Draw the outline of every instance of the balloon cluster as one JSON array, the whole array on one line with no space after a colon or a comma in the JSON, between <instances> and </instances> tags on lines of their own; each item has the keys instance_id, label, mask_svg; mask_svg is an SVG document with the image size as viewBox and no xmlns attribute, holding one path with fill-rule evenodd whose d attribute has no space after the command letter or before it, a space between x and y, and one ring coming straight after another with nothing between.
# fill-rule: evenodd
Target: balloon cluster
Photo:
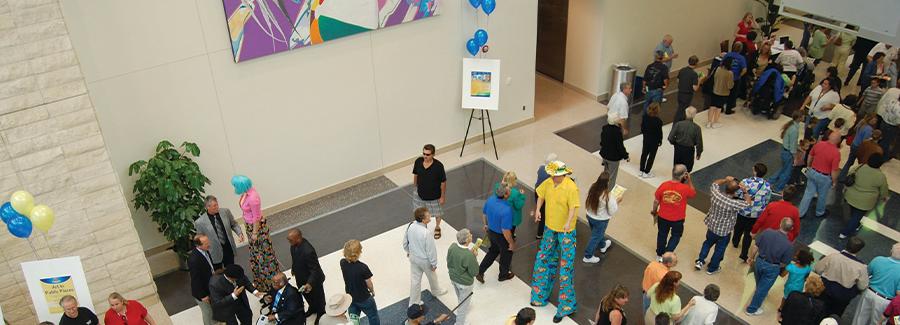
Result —
<instances>
[{"instance_id":1,"label":"balloon cluster","mask_svg":"<svg viewBox=\"0 0 900 325\"><path fill-rule=\"evenodd\" d=\"M480 51L487 53L488 49L486 44L488 40L488 33L483 29L478 29L475 33L473 37L466 41L466 49L473 57ZM496 0L468 0L472 7L476 9L480 7L485 14L489 16L496 9Z\"/></svg>"},{"instance_id":2,"label":"balloon cluster","mask_svg":"<svg viewBox=\"0 0 900 325\"><path fill-rule=\"evenodd\" d=\"M12 194L9 201L0 206L0 218L7 226L8 231L14 236L20 238L27 238L32 234L33 226L45 232L49 231L55 220L55 216L53 210L49 207L45 205L35 205L33 196L29 192L20 190Z\"/></svg>"}]
</instances>

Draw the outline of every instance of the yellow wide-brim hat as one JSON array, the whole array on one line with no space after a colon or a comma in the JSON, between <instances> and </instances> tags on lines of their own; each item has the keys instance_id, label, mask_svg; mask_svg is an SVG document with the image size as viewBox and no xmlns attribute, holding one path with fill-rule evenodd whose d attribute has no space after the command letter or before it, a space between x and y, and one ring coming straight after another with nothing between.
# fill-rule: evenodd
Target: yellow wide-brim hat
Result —
<instances>
[{"instance_id":1,"label":"yellow wide-brim hat","mask_svg":"<svg viewBox=\"0 0 900 325\"><path fill-rule=\"evenodd\" d=\"M551 176L562 176L570 174L573 172L571 168L567 167L565 163L561 161L557 160L550 163L545 166L545 171Z\"/></svg>"}]
</instances>

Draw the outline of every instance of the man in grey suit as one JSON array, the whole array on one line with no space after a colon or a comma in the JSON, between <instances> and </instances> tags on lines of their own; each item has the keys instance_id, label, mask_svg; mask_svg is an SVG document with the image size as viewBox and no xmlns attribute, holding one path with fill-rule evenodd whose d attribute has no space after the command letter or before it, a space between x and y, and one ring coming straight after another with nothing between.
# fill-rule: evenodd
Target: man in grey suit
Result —
<instances>
[{"instance_id":1,"label":"man in grey suit","mask_svg":"<svg viewBox=\"0 0 900 325\"><path fill-rule=\"evenodd\" d=\"M236 247L231 232L233 232L238 235L238 242L243 242L244 238L242 231L239 224L235 222L231 213L227 208L219 208L216 196L208 195L205 200L206 212L202 213L194 222L195 231L199 234L204 234L208 236L210 244L209 254L216 269L220 270L229 265L234 264L234 254Z\"/></svg>"}]
</instances>

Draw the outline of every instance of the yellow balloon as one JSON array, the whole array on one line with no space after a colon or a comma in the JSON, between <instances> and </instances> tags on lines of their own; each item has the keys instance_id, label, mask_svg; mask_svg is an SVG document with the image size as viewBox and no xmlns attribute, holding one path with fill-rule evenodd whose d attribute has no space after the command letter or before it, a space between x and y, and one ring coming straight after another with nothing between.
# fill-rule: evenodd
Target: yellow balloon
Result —
<instances>
[{"instance_id":1,"label":"yellow balloon","mask_svg":"<svg viewBox=\"0 0 900 325\"><path fill-rule=\"evenodd\" d=\"M32 210L30 215L30 219L34 227L43 231L47 233L55 221L55 217L54 212L51 208L45 205L36 205Z\"/></svg>"},{"instance_id":2,"label":"yellow balloon","mask_svg":"<svg viewBox=\"0 0 900 325\"><path fill-rule=\"evenodd\" d=\"M23 190L20 190L13 193L10 198L10 203L13 208L20 214L26 216L30 216L31 211L34 207L34 199L31 193Z\"/></svg>"}]
</instances>

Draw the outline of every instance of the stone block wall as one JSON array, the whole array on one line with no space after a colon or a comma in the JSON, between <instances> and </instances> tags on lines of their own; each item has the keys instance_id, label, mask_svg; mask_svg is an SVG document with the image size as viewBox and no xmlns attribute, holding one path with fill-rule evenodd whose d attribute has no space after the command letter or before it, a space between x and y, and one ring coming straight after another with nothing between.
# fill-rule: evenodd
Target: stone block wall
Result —
<instances>
[{"instance_id":1,"label":"stone block wall","mask_svg":"<svg viewBox=\"0 0 900 325\"><path fill-rule=\"evenodd\" d=\"M57 0L0 0L0 142L0 197L4 202L14 190L25 189L34 194L36 202L52 207L56 213L56 223L48 234L35 230L30 239L37 252L37 257L26 240L13 237L4 229L0 229L0 303L5 317L12 325L37 323L35 315L20 266L20 262L56 257L81 256L95 307L100 314L108 308L106 298L110 292L117 291L127 298L140 300L150 311L159 324L172 324L158 298L152 276L118 180L110 162L98 122Z\"/></svg>"}]
</instances>

